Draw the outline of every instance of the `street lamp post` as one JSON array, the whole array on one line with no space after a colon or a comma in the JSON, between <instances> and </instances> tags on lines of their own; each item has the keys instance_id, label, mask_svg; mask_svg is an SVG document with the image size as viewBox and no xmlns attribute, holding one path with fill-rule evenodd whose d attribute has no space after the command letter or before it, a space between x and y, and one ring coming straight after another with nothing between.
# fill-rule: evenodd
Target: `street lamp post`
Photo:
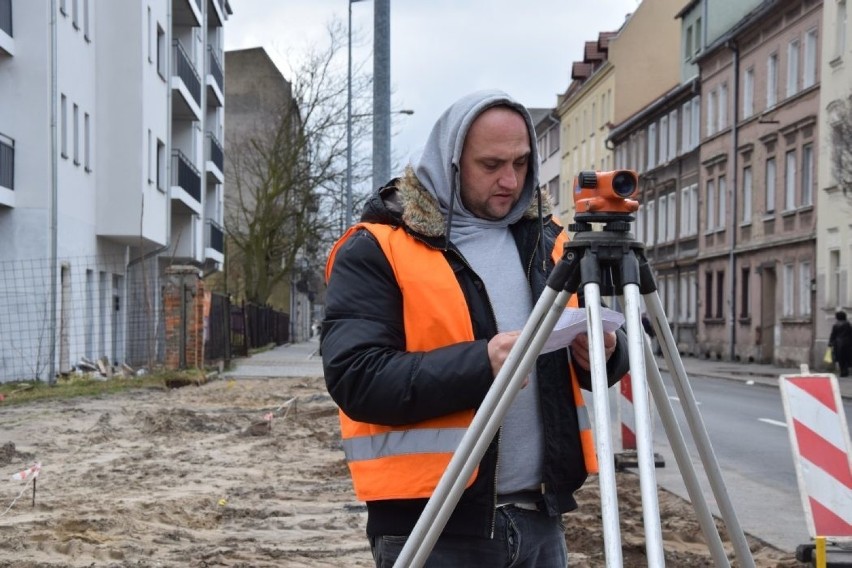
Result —
<instances>
[{"instance_id":1,"label":"street lamp post","mask_svg":"<svg viewBox=\"0 0 852 568\"><path fill-rule=\"evenodd\" d=\"M348 0L348 58L347 103L347 161L346 184L346 229L352 225L352 3L363 0Z\"/></svg>"}]
</instances>

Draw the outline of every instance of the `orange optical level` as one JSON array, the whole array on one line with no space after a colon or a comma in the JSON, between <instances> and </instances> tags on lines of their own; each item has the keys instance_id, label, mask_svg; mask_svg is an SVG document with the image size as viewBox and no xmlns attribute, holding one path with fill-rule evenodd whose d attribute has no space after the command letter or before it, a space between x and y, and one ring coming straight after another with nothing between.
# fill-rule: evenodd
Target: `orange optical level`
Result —
<instances>
[{"instance_id":1,"label":"orange optical level","mask_svg":"<svg viewBox=\"0 0 852 568\"><path fill-rule=\"evenodd\" d=\"M574 190L573 195L576 213L585 216L630 214L636 212L639 206L639 202L630 198L638 194L638 175L633 170L617 170L605 172L589 170L579 172L574 181Z\"/></svg>"}]
</instances>

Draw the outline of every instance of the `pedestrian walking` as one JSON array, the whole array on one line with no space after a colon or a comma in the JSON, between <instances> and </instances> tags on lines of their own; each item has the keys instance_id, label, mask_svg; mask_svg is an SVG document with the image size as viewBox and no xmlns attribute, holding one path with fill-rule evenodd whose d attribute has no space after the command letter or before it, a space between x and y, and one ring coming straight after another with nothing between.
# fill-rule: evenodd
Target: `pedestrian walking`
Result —
<instances>
[{"instance_id":1,"label":"pedestrian walking","mask_svg":"<svg viewBox=\"0 0 852 568\"><path fill-rule=\"evenodd\" d=\"M848 377L852 360L852 324L848 321L846 313L843 310L836 312L835 317L836 321L832 329L829 340L829 345L832 350L834 361L838 365L840 373L839 377Z\"/></svg>"}]
</instances>

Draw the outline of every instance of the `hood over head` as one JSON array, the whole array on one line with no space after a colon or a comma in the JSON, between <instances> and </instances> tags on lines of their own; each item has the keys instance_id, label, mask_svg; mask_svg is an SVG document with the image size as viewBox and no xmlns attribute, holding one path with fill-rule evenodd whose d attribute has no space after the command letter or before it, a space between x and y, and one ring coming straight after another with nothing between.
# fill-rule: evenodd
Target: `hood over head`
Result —
<instances>
[{"instance_id":1,"label":"hood over head","mask_svg":"<svg viewBox=\"0 0 852 568\"><path fill-rule=\"evenodd\" d=\"M539 161L534 126L527 108L500 90L484 90L471 93L458 100L445 111L434 125L419 161L415 166L415 174L425 189L437 199L442 214L447 217L448 229L454 218L486 226L506 226L520 219L536 194L538 183ZM509 107L517 112L524 118L530 138L530 149L529 166L520 199L505 218L495 221L475 218L462 203L460 192L460 161L465 139L474 120L484 111L495 106Z\"/></svg>"}]
</instances>

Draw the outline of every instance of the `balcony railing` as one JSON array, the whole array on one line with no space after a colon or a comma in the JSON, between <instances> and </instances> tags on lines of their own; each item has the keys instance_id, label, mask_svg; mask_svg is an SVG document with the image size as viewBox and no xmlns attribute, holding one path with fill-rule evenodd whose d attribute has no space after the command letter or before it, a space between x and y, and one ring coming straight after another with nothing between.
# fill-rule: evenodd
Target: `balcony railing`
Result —
<instances>
[{"instance_id":1,"label":"balcony railing","mask_svg":"<svg viewBox=\"0 0 852 568\"><path fill-rule=\"evenodd\" d=\"M223 79L223 73L221 65L217 56L212 47L208 45L209 62L210 72L213 76L219 88L220 92L224 94Z\"/></svg>"},{"instance_id":2,"label":"balcony railing","mask_svg":"<svg viewBox=\"0 0 852 568\"><path fill-rule=\"evenodd\" d=\"M200 106L201 102L201 82L196 69L179 40L173 40L174 64L177 76L183 81L196 103Z\"/></svg>"},{"instance_id":3,"label":"balcony railing","mask_svg":"<svg viewBox=\"0 0 852 568\"><path fill-rule=\"evenodd\" d=\"M172 158L173 184L182 188L193 198L199 203L201 202L201 176L199 171L180 150L172 150Z\"/></svg>"},{"instance_id":4,"label":"balcony railing","mask_svg":"<svg viewBox=\"0 0 852 568\"><path fill-rule=\"evenodd\" d=\"M8 35L13 37L12 16L12 5L11 0L0 0L0 29L8 34Z\"/></svg>"},{"instance_id":5,"label":"balcony railing","mask_svg":"<svg viewBox=\"0 0 852 568\"><path fill-rule=\"evenodd\" d=\"M8 138L0 134L0 186L14 191L14 140Z\"/></svg>"},{"instance_id":6,"label":"balcony railing","mask_svg":"<svg viewBox=\"0 0 852 568\"><path fill-rule=\"evenodd\" d=\"M212 133L208 132L206 135L209 141L208 150L208 159L214 163L218 167L220 172L224 172L224 158L222 146Z\"/></svg>"},{"instance_id":7,"label":"balcony railing","mask_svg":"<svg viewBox=\"0 0 852 568\"><path fill-rule=\"evenodd\" d=\"M208 247L220 253L224 253L224 233L223 229L219 224L212 220L206 220L207 230L207 237L206 241Z\"/></svg>"}]
</instances>

